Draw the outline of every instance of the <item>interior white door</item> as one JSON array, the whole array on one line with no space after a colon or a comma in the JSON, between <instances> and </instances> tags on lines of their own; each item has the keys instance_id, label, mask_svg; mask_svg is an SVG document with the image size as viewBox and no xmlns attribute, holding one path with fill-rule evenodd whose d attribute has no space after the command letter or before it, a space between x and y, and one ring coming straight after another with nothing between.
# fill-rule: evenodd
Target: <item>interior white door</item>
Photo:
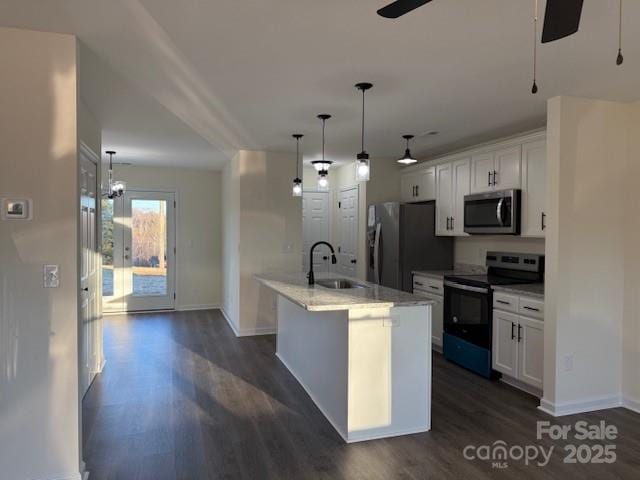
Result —
<instances>
[{"instance_id":1,"label":"interior white door","mask_svg":"<svg viewBox=\"0 0 640 480\"><path fill-rule=\"evenodd\" d=\"M175 305L175 201L174 193L162 192L127 191L124 196L123 234L123 256L121 266L123 273L123 296L127 311L173 309Z\"/></svg>"},{"instance_id":2,"label":"interior white door","mask_svg":"<svg viewBox=\"0 0 640 480\"><path fill-rule=\"evenodd\" d=\"M545 226L546 174L546 140L540 140L522 145L522 236L541 237L545 236Z\"/></svg>"},{"instance_id":3,"label":"interior white door","mask_svg":"<svg viewBox=\"0 0 640 480\"><path fill-rule=\"evenodd\" d=\"M437 190L436 207L436 231L437 235L446 236L451 235L450 225L450 221L452 214L452 203L453 199L452 194L452 170L453 172L452 162L436 166L436 186Z\"/></svg>"},{"instance_id":4,"label":"interior white door","mask_svg":"<svg viewBox=\"0 0 640 480\"><path fill-rule=\"evenodd\" d=\"M325 241L329 242L330 238L329 219L329 192L303 191L302 200L303 230L303 271L309 271L309 251L311 246L318 241ZM331 269L331 264L329 250L326 246L320 245L314 251L314 272L329 272Z\"/></svg>"},{"instance_id":5,"label":"interior white door","mask_svg":"<svg viewBox=\"0 0 640 480\"><path fill-rule=\"evenodd\" d=\"M359 200L358 187L354 186L340 191L339 200L340 224L338 251L338 262L339 270L342 274L353 277L357 277L357 270L356 266L357 260L358 214L358 206Z\"/></svg>"},{"instance_id":6,"label":"interior white door","mask_svg":"<svg viewBox=\"0 0 640 480\"><path fill-rule=\"evenodd\" d=\"M517 376L518 348L517 338L518 322L518 316L510 313L494 310L493 313L493 346L492 350L493 360L493 368L498 371L515 378Z\"/></svg>"},{"instance_id":7,"label":"interior white door","mask_svg":"<svg viewBox=\"0 0 640 480\"><path fill-rule=\"evenodd\" d=\"M543 389L544 347L544 322L539 320L532 319L525 317L519 317L518 346L519 351L518 358L518 379L539 389Z\"/></svg>"},{"instance_id":8,"label":"interior white door","mask_svg":"<svg viewBox=\"0 0 640 480\"><path fill-rule=\"evenodd\" d=\"M100 366L102 359L102 329L99 302L100 294L98 288L98 248L97 231L98 227L97 208L98 189L97 174L97 165L98 157L87 152L82 148L80 152L80 214L81 234L80 245L81 249L80 282L80 333L81 337L80 348L80 381L81 395L85 394Z\"/></svg>"}]
</instances>

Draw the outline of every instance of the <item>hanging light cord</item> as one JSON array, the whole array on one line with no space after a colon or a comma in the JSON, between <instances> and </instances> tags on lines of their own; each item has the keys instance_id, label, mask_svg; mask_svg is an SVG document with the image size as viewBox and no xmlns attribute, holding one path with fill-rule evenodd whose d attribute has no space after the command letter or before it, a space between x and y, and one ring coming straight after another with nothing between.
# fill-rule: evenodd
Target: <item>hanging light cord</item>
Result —
<instances>
[{"instance_id":1,"label":"hanging light cord","mask_svg":"<svg viewBox=\"0 0 640 480\"><path fill-rule=\"evenodd\" d=\"M619 33L618 37L619 43L618 56L617 54L616 64L621 66L622 62L623 64L624 58L622 54L622 0L619 0Z\"/></svg>"},{"instance_id":2,"label":"hanging light cord","mask_svg":"<svg viewBox=\"0 0 640 480\"><path fill-rule=\"evenodd\" d=\"M322 121L323 122L322 129L322 159L324 162L325 158L325 127L326 119L323 118Z\"/></svg>"},{"instance_id":3,"label":"hanging light cord","mask_svg":"<svg viewBox=\"0 0 640 480\"><path fill-rule=\"evenodd\" d=\"M299 141L300 141L299 137L297 138L296 139L296 178L299 178L299 154Z\"/></svg>"},{"instance_id":4,"label":"hanging light cord","mask_svg":"<svg viewBox=\"0 0 640 480\"><path fill-rule=\"evenodd\" d=\"M365 150L364 148L364 144L365 124L364 126L365 118L365 89L362 89L362 129L361 136L362 152L366 151Z\"/></svg>"},{"instance_id":5,"label":"hanging light cord","mask_svg":"<svg viewBox=\"0 0 640 480\"><path fill-rule=\"evenodd\" d=\"M535 0L534 5L534 12L533 45L533 82L531 90L531 94L537 94L538 88L536 81L537 69L537 34L538 12L538 0Z\"/></svg>"}]
</instances>

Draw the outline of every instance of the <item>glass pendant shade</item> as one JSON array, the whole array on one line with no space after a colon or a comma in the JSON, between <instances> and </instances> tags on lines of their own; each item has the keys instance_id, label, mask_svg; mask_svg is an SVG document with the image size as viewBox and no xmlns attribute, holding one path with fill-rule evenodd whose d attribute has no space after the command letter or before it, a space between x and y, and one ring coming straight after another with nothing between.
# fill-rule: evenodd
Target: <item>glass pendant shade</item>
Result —
<instances>
[{"instance_id":1,"label":"glass pendant shade","mask_svg":"<svg viewBox=\"0 0 640 480\"><path fill-rule=\"evenodd\" d=\"M417 163L417 159L414 158L411 153L409 149L406 149L403 157L397 160L398 163L406 165Z\"/></svg>"},{"instance_id":2,"label":"glass pendant shade","mask_svg":"<svg viewBox=\"0 0 640 480\"><path fill-rule=\"evenodd\" d=\"M404 140L405 138L406 144L406 149L404 154L401 158L397 160L397 162L404 165L408 165L412 164L417 163L417 159L414 158L411 153L409 147L409 141L415 136L411 135L403 135Z\"/></svg>"},{"instance_id":3,"label":"glass pendant shade","mask_svg":"<svg viewBox=\"0 0 640 480\"><path fill-rule=\"evenodd\" d=\"M311 162L314 168L317 172L326 171L328 171L330 166L334 162L327 160L316 160L318 161L313 161Z\"/></svg>"},{"instance_id":4,"label":"glass pendant shade","mask_svg":"<svg viewBox=\"0 0 640 480\"><path fill-rule=\"evenodd\" d=\"M117 196L121 196L124 192L126 189L126 182L122 181L113 181L111 188L112 193L116 194Z\"/></svg>"},{"instance_id":5,"label":"glass pendant shade","mask_svg":"<svg viewBox=\"0 0 640 480\"><path fill-rule=\"evenodd\" d=\"M320 191L328 191L329 189L328 171L321 171L319 175L317 185L317 189Z\"/></svg>"},{"instance_id":6,"label":"glass pendant shade","mask_svg":"<svg viewBox=\"0 0 640 480\"><path fill-rule=\"evenodd\" d=\"M110 199L121 197L124 193L126 189L126 182L118 180L113 180L113 164L112 157L117 153L114 151L106 151L105 153L109 155L108 183L106 190L103 195Z\"/></svg>"},{"instance_id":7,"label":"glass pendant shade","mask_svg":"<svg viewBox=\"0 0 640 480\"><path fill-rule=\"evenodd\" d=\"M297 178L295 178L293 182L292 191L292 195L295 197L301 197L302 195L302 183L301 179Z\"/></svg>"},{"instance_id":8,"label":"glass pendant shade","mask_svg":"<svg viewBox=\"0 0 640 480\"><path fill-rule=\"evenodd\" d=\"M358 159L355 164L355 175L356 181L363 182L367 182L370 178L370 163L368 154L364 152L358 155Z\"/></svg>"}]
</instances>

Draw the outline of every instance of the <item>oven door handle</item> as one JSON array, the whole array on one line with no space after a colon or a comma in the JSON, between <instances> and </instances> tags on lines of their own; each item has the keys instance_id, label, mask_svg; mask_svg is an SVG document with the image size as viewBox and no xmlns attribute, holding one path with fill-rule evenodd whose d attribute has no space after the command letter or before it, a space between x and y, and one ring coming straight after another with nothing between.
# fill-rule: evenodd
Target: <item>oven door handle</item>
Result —
<instances>
[{"instance_id":1,"label":"oven door handle","mask_svg":"<svg viewBox=\"0 0 640 480\"><path fill-rule=\"evenodd\" d=\"M503 215L504 196L499 201L497 205L496 212L497 219L500 226L504 226Z\"/></svg>"},{"instance_id":2,"label":"oven door handle","mask_svg":"<svg viewBox=\"0 0 640 480\"><path fill-rule=\"evenodd\" d=\"M449 281L445 281L443 286L446 286L457 289L473 292L486 294L488 293L488 289L484 288L465 285Z\"/></svg>"}]
</instances>

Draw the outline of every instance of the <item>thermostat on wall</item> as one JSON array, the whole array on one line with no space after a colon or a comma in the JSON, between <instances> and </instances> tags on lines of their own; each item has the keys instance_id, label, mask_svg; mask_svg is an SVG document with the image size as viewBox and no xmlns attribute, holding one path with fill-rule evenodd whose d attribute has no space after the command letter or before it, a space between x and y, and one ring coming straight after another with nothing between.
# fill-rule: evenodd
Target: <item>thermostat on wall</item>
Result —
<instances>
[{"instance_id":1,"label":"thermostat on wall","mask_svg":"<svg viewBox=\"0 0 640 480\"><path fill-rule=\"evenodd\" d=\"M2 198L2 205L1 216L3 220L19 219L26 220L30 220L32 217L32 203L30 199L8 198Z\"/></svg>"}]
</instances>

